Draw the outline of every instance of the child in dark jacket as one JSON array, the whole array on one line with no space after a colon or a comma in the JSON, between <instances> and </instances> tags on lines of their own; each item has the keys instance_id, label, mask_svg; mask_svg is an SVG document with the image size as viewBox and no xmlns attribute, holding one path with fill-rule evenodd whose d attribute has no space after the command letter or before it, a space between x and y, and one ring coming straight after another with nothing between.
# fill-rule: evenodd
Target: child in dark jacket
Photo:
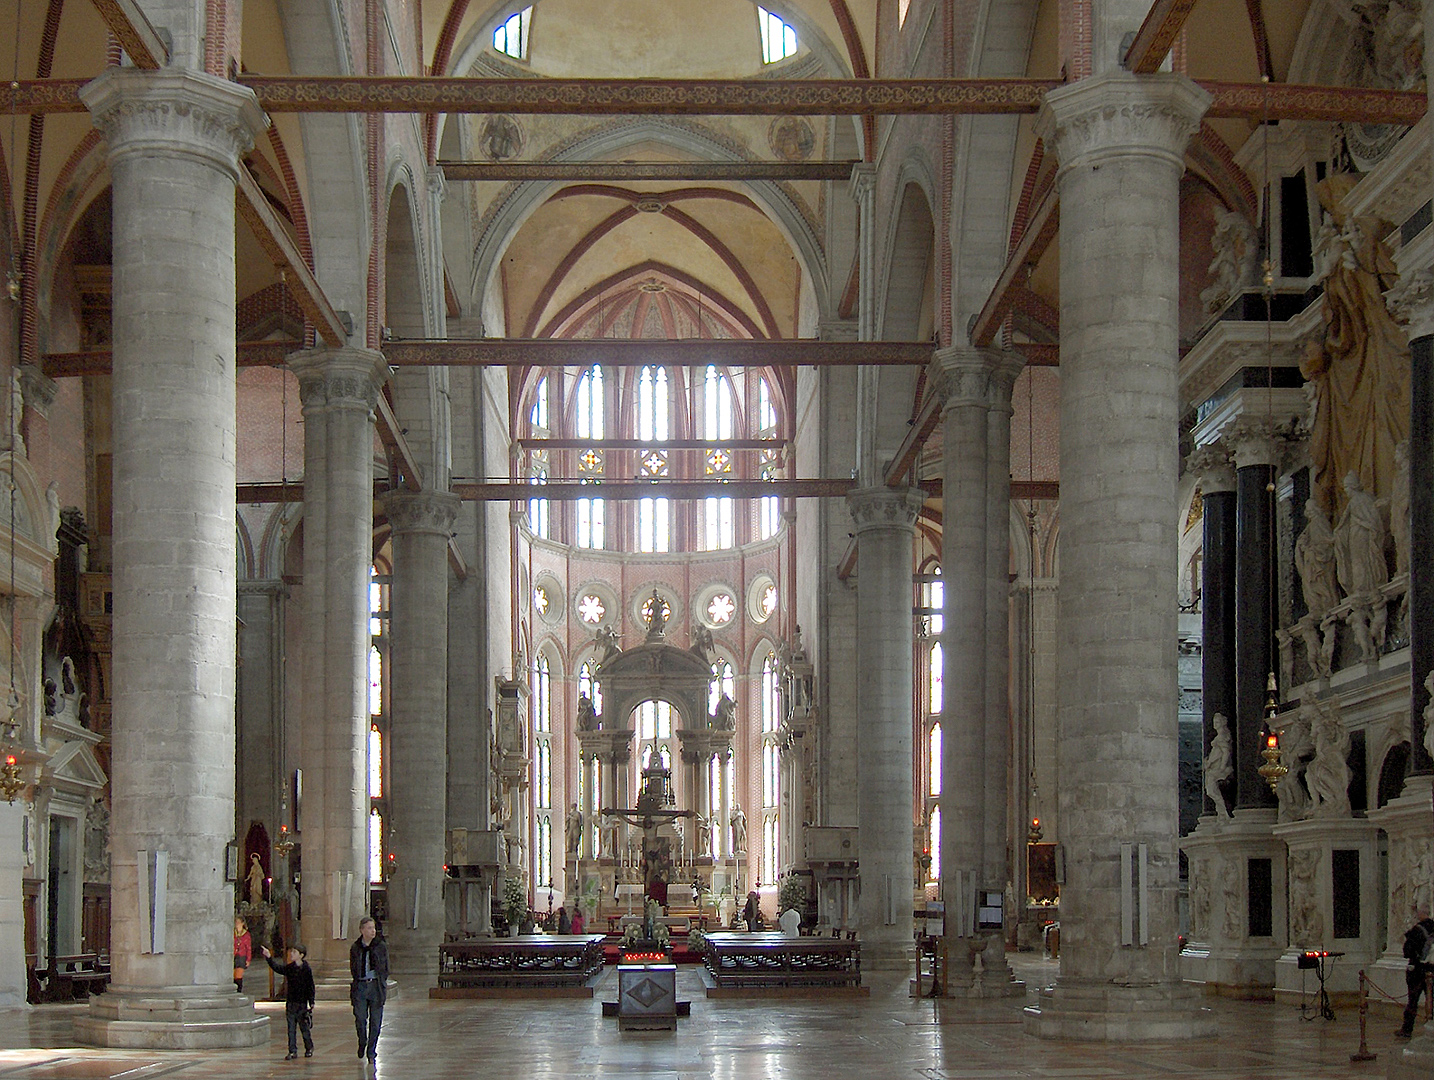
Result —
<instances>
[{"instance_id":1,"label":"child in dark jacket","mask_svg":"<svg viewBox=\"0 0 1434 1080\"><path fill-rule=\"evenodd\" d=\"M281 964L274 959L269 949L260 947L262 954L271 969L284 976L286 987L286 1014L288 1041L288 1051L285 1060L295 1059L297 1055L296 1031L302 1034L306 1057L313 1057L312 1019L315 996L315 985L312 970L307 962L305 946L296 944L289 947L286 955L287 963Z\"/></svg>"}]
</instances>

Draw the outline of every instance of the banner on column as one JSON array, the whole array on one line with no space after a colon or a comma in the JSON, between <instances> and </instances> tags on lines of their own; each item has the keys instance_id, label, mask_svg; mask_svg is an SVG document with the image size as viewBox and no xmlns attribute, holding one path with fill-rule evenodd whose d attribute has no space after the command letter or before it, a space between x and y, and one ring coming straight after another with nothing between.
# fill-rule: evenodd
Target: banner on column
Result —
<instances>
[{"instance_id":1,"label":"banner on column","mask_svg":"<svg viewBox=\"0 0 1434 1080\"><path fill-rule=\"evenodd\" d=\"M140 849L136 851L137 889L140 929L140 953L145 954L162 954L165 950L167 903L168 851Z\"/></svg>"}]
</instances>

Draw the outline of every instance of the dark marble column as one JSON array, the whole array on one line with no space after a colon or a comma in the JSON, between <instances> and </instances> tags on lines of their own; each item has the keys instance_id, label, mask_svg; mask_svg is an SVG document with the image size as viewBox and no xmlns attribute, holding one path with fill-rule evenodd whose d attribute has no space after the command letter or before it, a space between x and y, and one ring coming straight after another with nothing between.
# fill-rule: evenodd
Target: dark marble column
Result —
<instances>
[{"instance_id":1,"label":"dark marble column","mask_svg":"<svg viewBox=\"0 0 1434 1080\"><path fill-rule=\"evenodd\" d=\"M1403 279L1389 297L1391 311L1408 323L1412 364L1410 388L1411 418L1409 431L1410 577L1408 589L1411 683L1411 735L1410 776L1434 775L1434 764L1428 744L1425 711L1432 697L1426 682L1434 668L1434 272L1421 270Z\"/></svg>"},{"instance_id":2,"label":"dark marble column","mask_svg":"<svg viewBox=\"0 0 1434 1080\"><path fill-rule=\"evenodd\" d=\"M1263 710L1269 673L1276 669L1272 601L1275 573L1273 468L1278 451L1272 420L1264 416L1238 416L1221 434L1231 447L1236 466L1234 627L1235 715L1230 719L1235 751L1236 809L1276 806L1274 794L1257 770L1261 762Z\"/></svg>"},{"instance_id":3,"label":"dark marble column","mask_svg":"<svg viewBox=\"0 0 1434 1080\"><path fill-rule=\"evenodd\" d=\"M1218 442L1196 449L1186 465L1201 475L1203 547L1201 593L1202 633L1201 647L1203 728L1202 760L1207 759L1215 730L1214 716L1221 713L1234 731L1236 674L1235 655L1236 627L1236 474L1225 445ZM1205 813L1219 810L1206 795L1203 808Z\"/></svg>"}]
</instances>

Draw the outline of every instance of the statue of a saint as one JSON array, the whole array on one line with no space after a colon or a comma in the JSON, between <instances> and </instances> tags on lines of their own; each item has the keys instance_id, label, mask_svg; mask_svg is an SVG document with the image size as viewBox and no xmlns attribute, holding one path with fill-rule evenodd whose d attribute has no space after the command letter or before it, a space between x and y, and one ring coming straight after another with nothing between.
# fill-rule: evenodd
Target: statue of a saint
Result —
<instances>
[{"instance_id":1,"label":"statue of a saint","mask_svg":"<svg viewBox=\"0 0 1434 1080\"><path fill-rule=\"evenodd\" d=\"M263 893L265 875L258 853L251 853L251 864L246 876L249 904L259 904L264 900Z\"/></svg>"},{"instance_id":2,"label":"statue of a saint","mask_svg":"<svg viewBox=\"0 0 1434 1080\"><path fill-rule=\"evenodd\" d=\"M599 664L604 663L621 652L619 635L615 629L610 626L603 626L596 633L596 643L599 654Z\"/></svg>"},{"instance_id":3,"label":"statue of a saint","mask_svg":"<svg viewBox=\"0 0 1434 1080\"><path fill-rule=\"evenodd\" d=\"M1430 702L1423 710L1424 729L1423 742L1426 749L1430 756L1434 758L1434 671L1431 671L1426 677L1424 684L1431 697Z\"/></svg>"},{"instance_id":4,"label":"statue of a saint","mask_svg":"<svg viewBox=\"0 0 1434 1080\"><path fill-rule=\"evenodd\" d=\"M699 621L694 621L691 630L691 651L706 662L711 663L715 647L711 631Z\"/></svg>"},{"instance_id":5,"label":"statue of a saint","mask_svg":"<svg viewBox=\"0 0 1434 1080\"><path fill-rule=\"evenodd\" d=\"M1350 804L1347 790L1351 773L1348 763L1351 739L1336 709L1322 702L1316 709L1312 725L1315 753L1306 770L1306 784L1312 797L1312 817L1347 817L1350 813Z\"/></svg>"},{"instance_id":6,"label":"statue of a saint","mask_svg":"<svg viewBox=\"0 0 1434 1080\"><path fill-rule=\"evenodd\" d=\"M669 615L668 605L662 598L656 588L654 588L650 602L647 622L648 626L648 641L660 639L665 635L665 628Z\"/></svg>"},{"instance_id":7,"label":"statue of a saint","mask_svg":"<svg viewBox=\"0 0 1434 1080\"><path fill-rule=\"evenodd\" d=\"M580 694L578 701L576 723L578 731L592 731L598 729L599 724L592 700L587 694Z\"/></svg>"},{"instance_id":8,"label":"statue of a saint","mask_svg":"<svg viewBox=\"0 0 1434 1080\"><path fill-rule=\"evenodd\" d=\"M1335 533L1335 552L1338 580L1347 596L1358 596L1376 591L1388 582L1388 569L1385 554L1386 531L1382 514L1372 495L1364 489L1357 474L1351 471L1343 478L1347 504Z\"/></svg>"},{"instance_id":9,"label":"statue of a saint","mask_svg":"<svg viewBox=\"0 0 1434 1080\"><path fill-rule=\"evenodd\" d=\"M1204 763L1204 792L1214 803L1218 816L1229 818L1231 813L1220 785L1231 777L1233 771L1232 754L1232 738L1227 719L1222 713L1216 712L1212 718L1214 732L1209 751Z\"/></svg>"},{"instance_id":10,"label":"statue of a saint","mask_svg":"<svg viewBox=\"0 0 1434 1080\"><path fill-rule=\"evenodd\" d=\"M717 704L713 719L713 729L720 731L735 731L736 723L735 713L736 709L736 702L724 692Z\"/></svg>"},{"instance_id":11,"label":"statue of a saint","mask_svg":"<svg viewBox=\"0 0 1434 1080\"><path fill-rule=\"evenodd\" d=\"M747 830L745 814L740 806L736 806L732 813L730 821L733 838L733 852L738 853L745 853L747 849Z\"/></svg>"},{"instance_id":12,"label":"statue of a saint","mask_svg":"<svg viewBox=\"0 0 1434 1080\"><path fill-rule=\"evenodd\" d=\"M1310 448L1314 485L1336 519L1343 504L1338 479L1352 471L1375 493L1389 493L1393 479L1395 446L1408 437L1410 409L1410 355L1406 335L1389 312L1383 295L1397 283L1398 272L1389 248L1380 238L1388 234L1389 224L1376 217L1352 214L1343 202L1358 178L1350 174L1335 174L1315 185L1325 215L1315 251L1316 272L1323 284L1324 340L1311 343L1300 368L1306 379L1317 386Z\"/></svg>"},{"instance_id":13,"label":"statue of a saint","mask_svg":"<svg viewBox=\"0 0 1434 1080\"><path fill-rule=\"evenodd\" d=\"M1305 505L1307 524L1296 540L1294 558L1300 577L1304 600L1309 614L1318 617L1339 603L1335 551L1335 538L1327 514L1316 500L1310 498Z\"/></svg>"},{"instance_id":14,"label":"statue of a saint","mask_svg":"<svg viewBox=\"0 0 1434 1080\"><path fill-rule=\"evenodd\" d=\"M565 824L565 838L567 854L571 858L577 858L583 829L584 817L576 802L573 801L567 814Z\"/></svg>"}]
</instances>

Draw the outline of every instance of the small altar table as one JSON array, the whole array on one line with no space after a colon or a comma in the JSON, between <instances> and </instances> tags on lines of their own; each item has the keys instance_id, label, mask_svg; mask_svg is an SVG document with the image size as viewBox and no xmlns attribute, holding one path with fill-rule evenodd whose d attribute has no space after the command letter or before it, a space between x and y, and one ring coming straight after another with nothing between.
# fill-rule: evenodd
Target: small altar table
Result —
<instances>
[{"instance_id":1,"label":"small altar table","mask_svg":"<svg viewBox=\"0 0 1434 1080\"><path fill-rule=\"evenodd\" d=\"M705 936L703 956L706 969L717 988L790 987L860 987L860 941L806 936L794 938L778 933L712 932Z\"/></svg>"}]
</instances>

